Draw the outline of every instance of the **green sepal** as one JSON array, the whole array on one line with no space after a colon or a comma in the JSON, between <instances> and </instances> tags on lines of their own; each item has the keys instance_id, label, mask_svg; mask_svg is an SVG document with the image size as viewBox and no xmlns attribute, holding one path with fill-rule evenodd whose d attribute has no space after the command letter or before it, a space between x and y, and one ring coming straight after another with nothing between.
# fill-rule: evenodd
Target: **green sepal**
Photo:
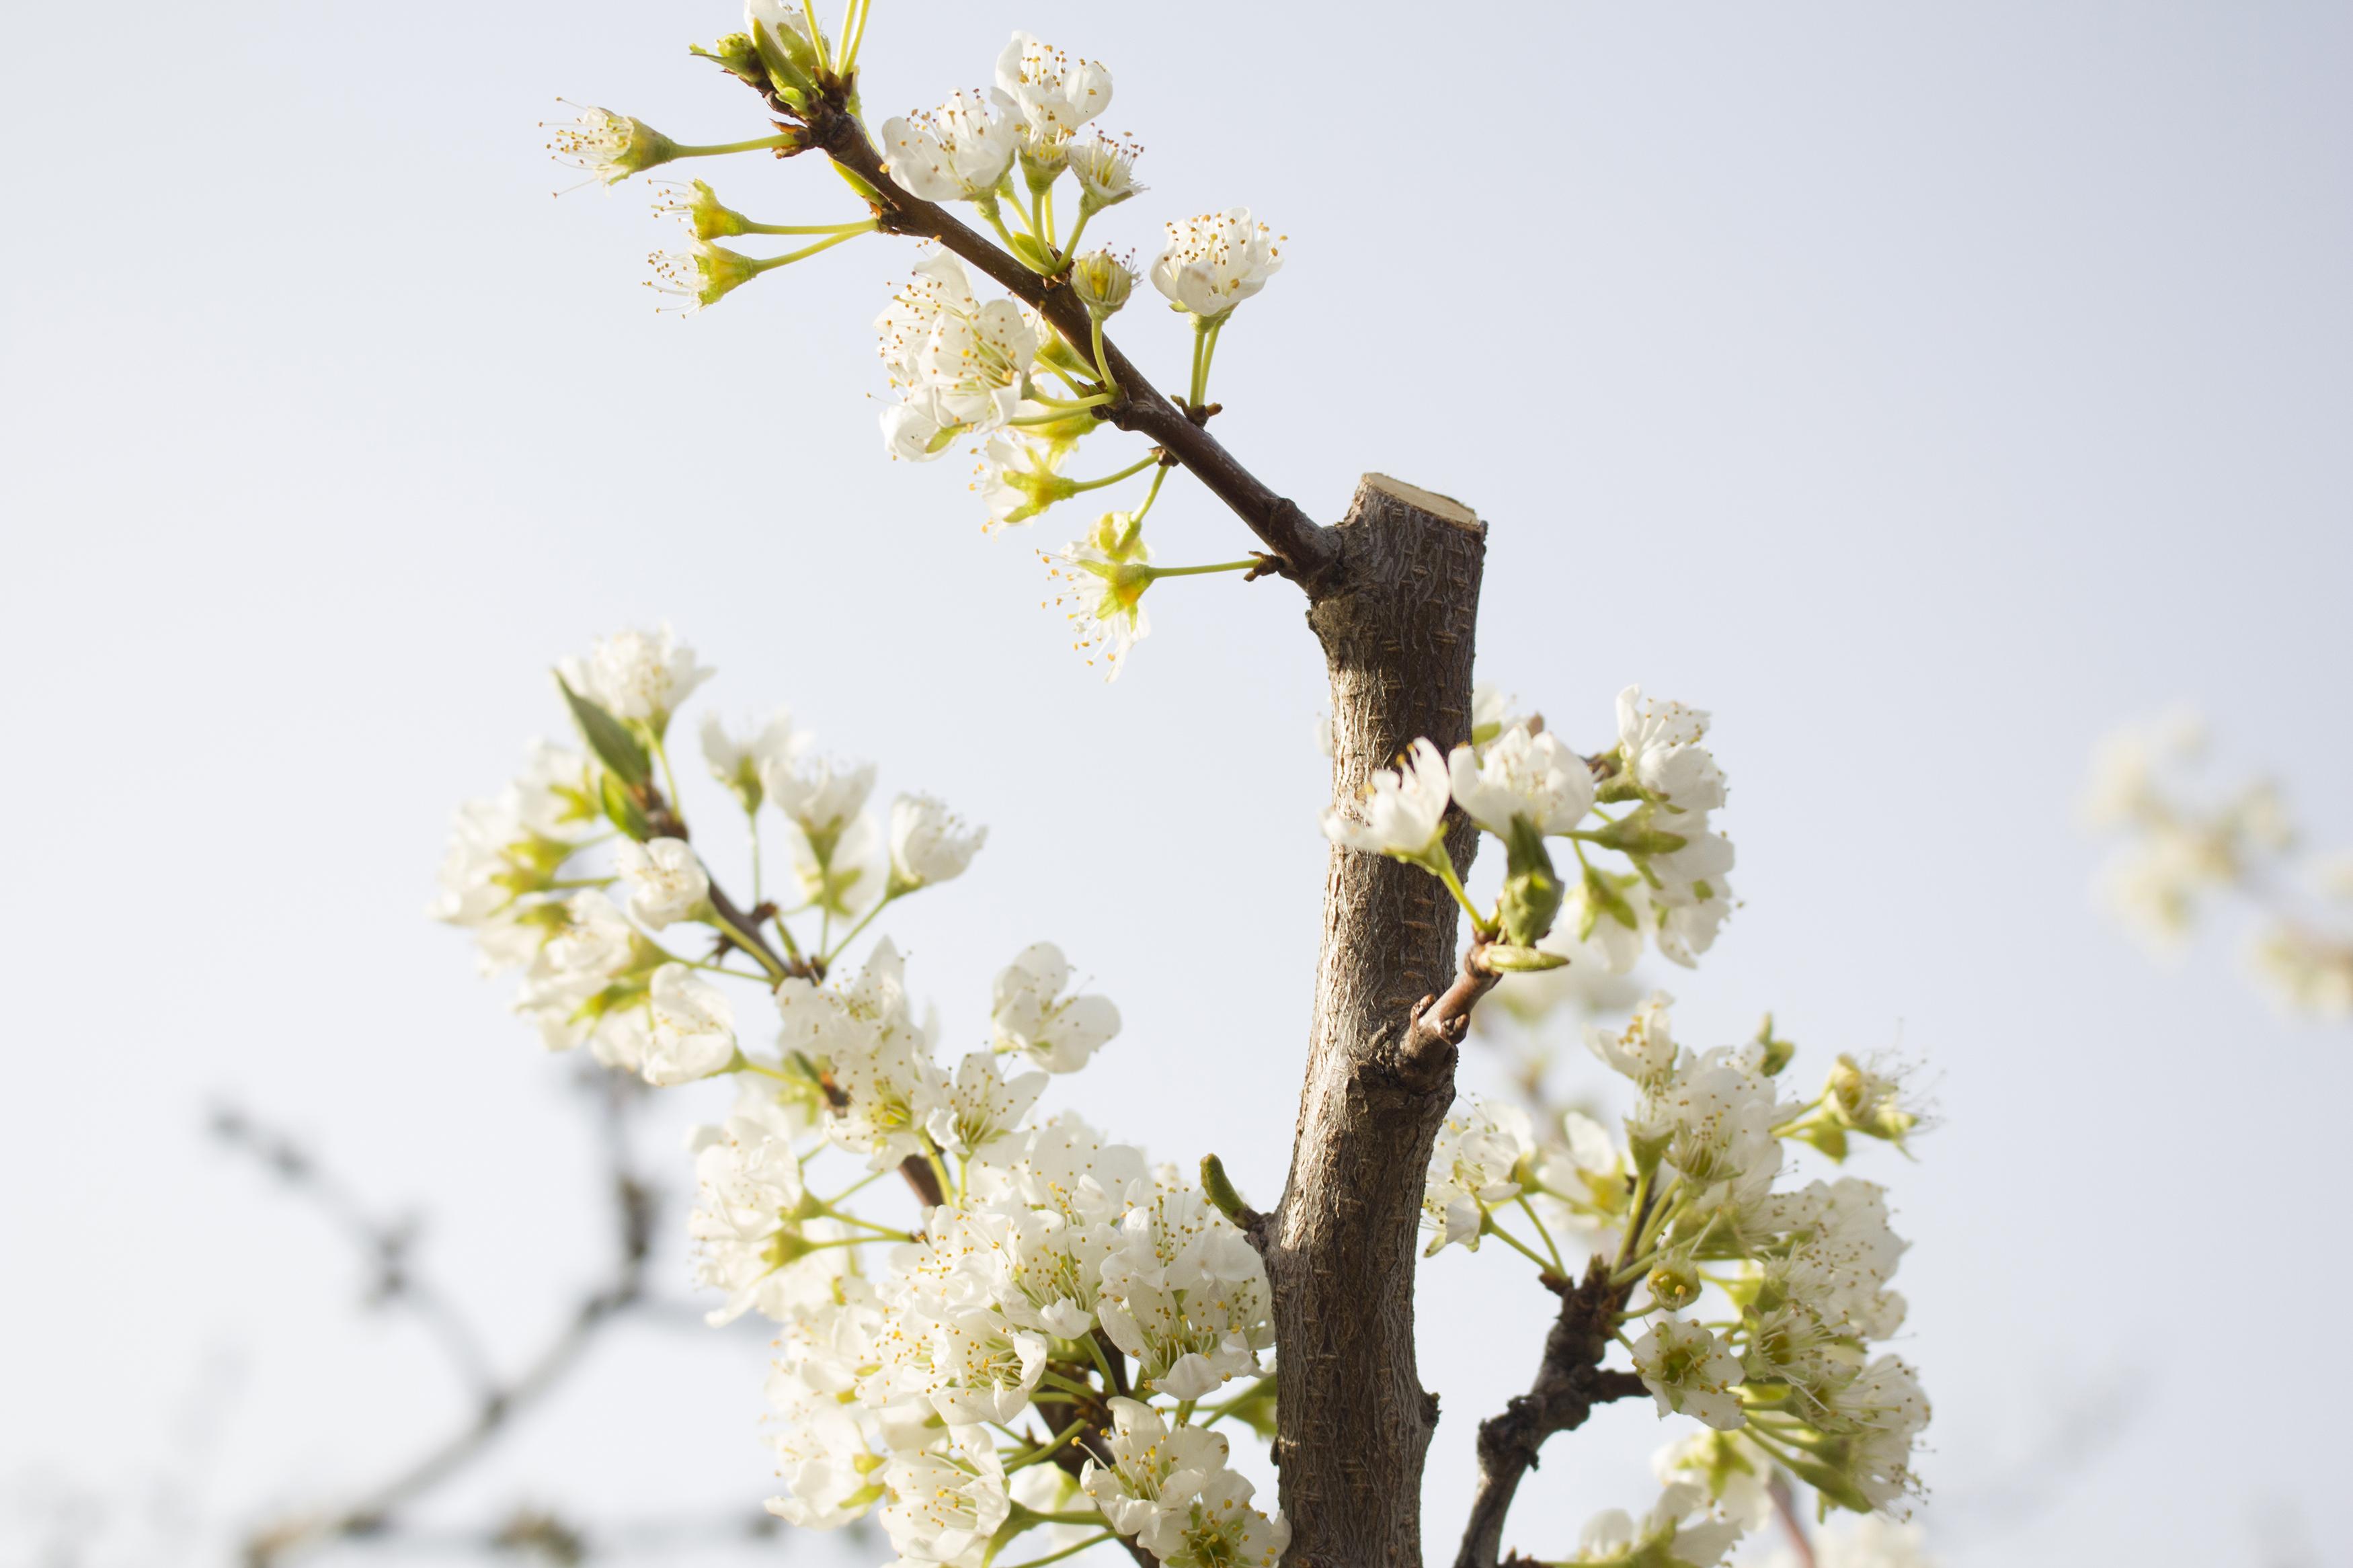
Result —
<instances>
[{"instance_id":1,"label":"green sepal","mask_svg":"<svg viewBox=\"0 0 2353 1568\"><path fill-rule=\"evenodd\" d=\"M1539 831L1525 817L1514 816L1510 827L1507 875L1502 889L1498 912L1503 931L1514 948L1533 950L1535 943L1551 930L1566 895ZM1523 967L1550 967L1554 964L1527 964Z\"/></svg>"},{"instance_id":2,"label":"green sepal","mask_svg":"<svg viewBox=\"0 0 2353 1568\"><path fill-rule=\"evenodd\" d=\"M747 84L765 91L771 85L771 79L758 48L750 36L742 32L722 37L711 49L691 44L690 54L712 60Z\"/></svg>"},{"instance_id":3,"label":"green sepal","mask_svg":"<svg viewBox=\"0 0 2353 1568\"><path fill-rule=\"evenodd\" d=\"M628 837L643 843L651 836L649 823L633 794L615 774L608 773L602 777L603 803L607 818Z\"/></svg>"},{"instance_id":4,"label":"green sepal","mask_svg":"<svg viewBox=\"0 0 2353 1568\"><path fill-rule=\"evenodd\" d=\"M1230 1182L1219 1156L1213 1152L1202 1156L1199 1168L1204 1193L1225 1217L1238 1226L1244 1225L1250 1212Z\"/></svg>"},{"instance_id":5,"label":"green sepal","mask_svg":"<svg viewBox=\"0 0 2353 1568\"><path fill-rule=\"evenodd\" d=\"M575 693L560 673L557 680L574 719L590 750L609 771L629 785L644 785L651 777L651 760L646 747L630 731L601 706ZM610 794L607 792L608 816Z\"/></svg>"},{"instance_id":6,"label":"green sepal","mask_svg":"<svg viewBox=\"0 0 2353 1568\"><path fill-rule=\"evenodd\" d=\"M1051 269L1054 258L1032 235L1015 231L1010 236L1011 247L1018 258L1034 269L1042 272Z\"/></svg>"},{"instance_id":7,"label":"green sepal","mask_svg":"<svg viewBox=\"0 0 2353 1568\"><path fill-rule=\"evenodd\" d=\"M1567 965L1570 961L1566 955L1547 952L1532 946L1505 943L1492 943L1481 950L1481 962L1491 970L1504 973L1542 972ZM1505 919L1508 926L1510 917L1507 900Z\"/></svg>"},{"instance_id":8,"label":"green sepal","mask_svg":"<svg viewBox=\"0 0 2353 1568\"><path fill-rule=\"evenodd\" d=\"M858 174L839 163L834 161L830 165L850 188L868 203L877 205L884 205L882 197L873 186Z\"/></svg>"},{"instance_id":9,"label":"green sepal","mask_svg":"<svg viewBox=\"0 0 2353 1568\"><path fill-rule=\"evenodd\" d=\"M1811 1122L1788 1135L1795 1140L1805 1142L1835 1162L1843 1163L1850 1152L1846 1130L1832 1122Z\"/></svg>"},{"instance_id":10,"label":"green sepal","mask_svg":"<svg viewBox=\"0 0 2353 1568\"><path fill-rule=\"evenodd\" d=\"M1652 819L1647 812L1639 812L1591 833L1588 840L1603 847L1639 857L1669 854L1685 847L1688 843L1687 837L1652 826Z\"/></svg>"}]
</instances>

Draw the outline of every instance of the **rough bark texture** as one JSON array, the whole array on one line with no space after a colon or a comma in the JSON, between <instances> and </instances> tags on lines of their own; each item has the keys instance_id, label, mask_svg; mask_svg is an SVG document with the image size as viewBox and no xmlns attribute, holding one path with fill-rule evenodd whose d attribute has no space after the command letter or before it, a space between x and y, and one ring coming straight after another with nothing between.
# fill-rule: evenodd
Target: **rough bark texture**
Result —
<instances>
[{"instance_id":1,"label":"rough bark texture","mask_svg":"<svg viewBox=\"0 0 2353 1568\"><path fill-rule=\"evenodd\" d=\"M1335 848L1329 864L1315 1010L1289 1182L1281 1206L1262 1227L1279 1351L1277 1460L1283 1509L1293 1529L1291 1568L1411 1568L1419 1563L1419 1500L1424 1456L1438 1411L1416 1375L1412 1302L1418 1216L1427 1158L1451 1097L1456 1047L1448 1038L1409 1029L1418 1003L1446 989L1454 976L1457 918L1448 892L1434 876L1388 858ZM1309 620L1325 649L1332 688L1335 798L1349 798L1418 737L1448 748L1470 737L1474 626L1483 557L1484 527L1461 504L1378 476L1366 476L1345 521L1327 533L1335 552L1325 591L1313 594ZM1458 821L1448 839L1459 866L1467 867L1476 834Z\"/></svg>"}]
</instances>

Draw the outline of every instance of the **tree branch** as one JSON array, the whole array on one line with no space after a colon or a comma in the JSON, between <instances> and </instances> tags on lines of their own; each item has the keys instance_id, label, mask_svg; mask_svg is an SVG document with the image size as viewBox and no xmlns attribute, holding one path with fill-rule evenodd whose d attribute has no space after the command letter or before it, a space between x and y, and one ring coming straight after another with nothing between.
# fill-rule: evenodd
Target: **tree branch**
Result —
<instances>
[{"instance_id":1,"label":"tree branch","mask_svg":"<svg viewBox=\"0 0 2353 1568\"><path fill-rule=\"evenodd\" d=\"M1329 530L1314 523L1297 504L1273 491L1234 458L1188 411L1173 403L1106 335L1103 353L1116 386L1113 401L1098 409L1098 417L1149 438L1195 476L1254 532L1287 574L1314 596L1324 590L1338 554ZM805 119L807 142L867 186L882 230L934 240L1039 312L1072 346L1090 353L1093 322L1063 276L1044 277L937 205L913 195L890 177L880 153L846 105L847 92L837 89L815 100ZM803 120L770 92L766 101L788 120Z\"/></svg>"},{"instance_id":2,"label":"tree branch","mask_svg":"<svg viewBox=\"0 0 2353 1568\"><path fill-rule=\"evenodd\" d=\"M1454 1568L1497 1568L1503 1528L1521 1479L1537 1464L1538 1450L1551 1435L1581 1426L1596 1405L1644 1394L1645 1386L1635 1373L1600 1370L1625 1291L1610 1284L1608 1260L1594 1257L1582 1281L1574 1286L1546 1279L1562 1296L1561 1309L1546 1337L1540 1366L1528 1394L1514 1397L1504 1412L1480 1424L1477 1445L1480 1479Z\"/></svg>"}]
</instances>

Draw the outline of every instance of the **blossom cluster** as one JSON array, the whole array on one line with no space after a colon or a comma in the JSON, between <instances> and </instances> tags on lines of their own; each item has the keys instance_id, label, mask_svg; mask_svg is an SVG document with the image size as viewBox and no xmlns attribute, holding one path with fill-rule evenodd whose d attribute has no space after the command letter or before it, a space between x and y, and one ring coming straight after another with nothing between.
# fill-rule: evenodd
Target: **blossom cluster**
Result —
<instances>
[{"instance_id":1,"label":"blossom cluster","mask_svg":"<svg viewBox=\"0 0 2353 1568\"><path fill-rule=\"evenodd\" d=\"M1511 715L1499 697L1483 689L1470 741L1443 754L1429 739L1415 740L1397 769L1376 772L1360 798L1325 811L1324 829L1335 843L1420 866L1446 882L1469 915L1491 964L1498 970L1558 967L1563 955L1538 945L1560 922L1613 973L1630 970L1647 941L1672 962L1689 967L1710 947L1732 907L1733 846L1712 827L1711 815L1725 799L1725 775L1703 742L1710 716L1678 703L1650 700L1632 685L1617 698L1618 744L1598 756L1581 755L1535 717ZM1502 895L1492 910L1474 906L1461 888L1445 841L1450 806L1506 847L1507 869ZM1552 838L1569 842L1579 874L1565 888L1547 845ZM1616 870L1604 855L1622 857L1627 869Z\"/></svg>"},{"instance_id":2,"label":"blossom cluster","mask_svg":"<svg viewBox=\"0 0 2353 1568\"><path fill-rule=\"evenodd\" d=\"M1654 992L1621 1029L1590 1028L1588 1047L1634 1094L1620 1137L1574 1110L1538 1121L1518 1105L1467 1099L1441 1128L1429 1169L1423 1207L1430 1253L1497 1237L1561 1279L1574 1278L1576 1247L1584 1246L1617 1304L1633 1368L1662 1415L1682 1415L1704 1425L1689 1475L1674 1473L1658 1508L1643 1521L1606 1514L1588 1530L1579 1562L1714 1564L1758 1518L1757 1485L1778 1466L1831 1502L1860 1512L1895 1508L1915 1485L1910 1454L1930 1411L1913 1371L1899 1359L1872 1349L1901 1330L1905 1303L1889 1284L1906 1245L1890 1228L1883 1188L1853 1176L1783 1185L1786 1146L1796 1142L1842 1162L1858 1136L1902 1146L1923 1123L1899 1072L1842 1055L1811 1100L1783 1099L1780 1084L1794 1050L1767 1028L1744 1046L1695 1051L1673 1039L1670 997Z\"/></svg>"},{"instance_id":3,"label":"blossom cluster","mask_svg":"<svg viewBox=\"0 0 2353 1568\"><path fill-rule=\"evenodd\" d=\"M851 186L871 198L867 214L829 222L765 223L731 206L702 179L662 186L654 207L685 225L687 245L654 254L652 286L689 312L709 307L754 279L882 228L888 205L966 203L1002 247L1001 260L1036 276L1041 290L1066 282L1085 318L1048 317L1022 298L984 297L964 258L930 244L873 322L890 395L880 416L884 450L891 458L925 463L965 441L979 458L971 487L985 506L987 530L1026 524L1060 502L1134 480L1143 494L1097 517L1045 558L1077 649L1113 679L1148 626L1141 597L1160 576L1252 568L1254 559L1176 569L1155 565L1140 534L1174 460L1141 442L1109 471L1090 477L1069 471L1084 437L1118 427L1113 406L1125 395L1104 330L1145 279L1192 328L1190 374L1180 406L1206 419L1210 372L1223 327L1282 268L1283 239L1242 205L1168 220L1151 259L1081 240L1097 216L1142 194L1136 142L1102 127L1114 90L1108 67L1016 31L996 57L988 87L958 89L932 108L890 116L870 130L860 115L856 65L867 5L854 0L837 40L796 0L745 0L743 31L700 50L786 112L772 134L713 145L687 145L628 115L591 105L554 132L553 153L607 186L686 160L738 153L807 151L815 116L862 143ZM731 247L744 237L790 237L791 248L765 257Z\"/></svg>"},{"instance_id":4,"label":"blossom cluster","mask_svg":"<svg viewBox=\"0 0 2353 1568\"><path fill-rule=\"evenodd\" d=\"M2253 905L2262 915L2249 954L2253 973L2284 1009L2335 1021L2353 1017L2353 857L2306 867L2295 861L2300 837L2274 785L2260 779L2219 795L2200 788L2196 773L2210 744L2205 728L2193 715L2178 714L2148 725L2126 728L2105 737L2095 755L2082 809L2088 826L2120 837L2099 879L2103 900L2125 923L2155 950L2170 955L2184 949L2208 905L2228 897Z\"/></svg>"},{"instance_id":5,"label":"blossom cluster","mask_svg":"<svg viewBox=\"0 0 2353 1568\"><path fill-rule=\"evenodd\" d=\"M943 1060L937 1018L916 1012L895 943L877 937L854 972L839 962L851 942L892 902L963 874L985 838L925 795L901 795L885 822L868 806L874 769L822 758L784 712L743 733L706 717L702 745L712 779L746 818L756 854L763 823L787 846L793 900L731 900L690 840L667 750L674 713L711 673L667 628L610 637L557 675L586 752L542 744L522 778L460 811L433 912L472 931L487 969L523 968L519 1005L552 1048L587 1044L600 1061L659 1085L733 1079L733 1109L691 1136L696 1196L690 1222L697 1283L715 1293L714 1325L756 1311L780 1326L769 1389L781 1490L770 1508L795 1524L830 1529L873 1513L903 1562L976 1567L1031 1528L1076 1533L1075 1546L1124 1536L1165 1562L1271 1568L1290 1537L1232 1465L1219 1422L1263 1423L1271 1389L1270 1289L1261 1255L1197 1182L1039 1101L1051 1077L1081 1071L1121 1030L1117 1007L1081 988L1062 950L1044 941L1021 949L994 981L985 1047ZM726 982L758 987L761 1001L731 1000ZM701 952L679 936L701 927Z\"/></svg>"}]
</instances>

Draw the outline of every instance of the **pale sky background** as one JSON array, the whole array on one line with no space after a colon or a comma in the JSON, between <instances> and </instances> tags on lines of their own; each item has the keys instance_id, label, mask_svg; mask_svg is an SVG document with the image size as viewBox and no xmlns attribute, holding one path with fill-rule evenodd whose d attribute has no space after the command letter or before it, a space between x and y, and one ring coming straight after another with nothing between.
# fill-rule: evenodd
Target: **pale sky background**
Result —
<instances>
[{"instance_id":1,"label":"pale sky background","mask_svg":"<svg viewBox=\"0 0 2353 1568\"><path fill-rule=\"evenodd\" d=\"M2353 1369L2325 1311L2343 1299L2347 1031L2279 1022L2242 981L2229 931L2163 970L2095 910L2073 796L2098 731L2183 700L2206 708L2231 763L2277 769L2316 839L2353 844L2345 702L2353 377L2353 11L2321 4L1259 5L1240 9L880 2L865 62L877 116L981 82L1016 25L1109 64L1152 191L1092 230L1150 255L1161 218L1244 201L1290 237L1286 269L1226 332L1217 367L1224 439L1321 519L1372 468L1462 498L1493 523L1480 668L1596 746L1627 681L1714 710L1746 902L1698 973L1666 973L1689 1038L1734 1039L1769 1005L1818 1073L1833 1050L1900 1045L1935 1063L1946 1122L1918 1154L1861 1165L1894 1186L1915 1360L1936 1399L1927 1519L1947 1565L2350 1563L2338 1506ZM121 13L26 7L0 66L16 134L0 360L9 668L13 1083L0 1151L0 1252L9 1259L0 1483L16 1514L177 1487L192 1522L105 1561L218 1563L240 1526L375 1477L443 1428L456 1391L408 1326L353 1316L357 1269L319 1222L202 1136L205 1106L228 1095L314 1139L361 1191L428 1216L426 1258L516 1359L545 1334L602 1242L565 1078L424 908L451 806L503 781L530 735L563 733L543 670L605 630L669 617L722 672L705 698L737 714L781 702L896 787L942 792L993 831L973 873L894 925L955 1039L979 1029L987 977L1026 942L1052 936L1127 1014L1128 1033L1055 1100L1180 1160L1214 1146L1262 1203L1284 1168L1317 928L1320 663L1286 584L1166 583L1129 674L1108 688L1067 651L1035 561L1087 514L985 539L961 458L914 469L880 457L870 321L913 253L871 238L758 283L683 326L650 313L640 257L670 236L636 189L565 195L534 127L564 92L706 142L759 134L749 95L682 51L736 25L726 6L229 4ZM595 1520L758 1502L759 1334L619 1333L584 1379L436 1510L459 1521L529 1498ZM1549 1299L1499 1249L1428 1268L1422 1375L1445 1400L1428 1495L1433 1554L1452 1554L1475 1421L1526 1383ZM1596 1508L1648 1505L1655 1421L1623 1405L1552 1450L1509 1535L1556 1556ZM822 167L743 160L704 172L736 205L786 223L857 215ZM1181 480L1155 516L1164 560L1240 554L1241 528ZM1183 374L1182 325L1139 307L1121 335L1166 384ZM860 1561L802 1537L711 1559ZM681 1127L724 1102L705 1089L664 1108Z\"/></svg>"}]
</instances>

